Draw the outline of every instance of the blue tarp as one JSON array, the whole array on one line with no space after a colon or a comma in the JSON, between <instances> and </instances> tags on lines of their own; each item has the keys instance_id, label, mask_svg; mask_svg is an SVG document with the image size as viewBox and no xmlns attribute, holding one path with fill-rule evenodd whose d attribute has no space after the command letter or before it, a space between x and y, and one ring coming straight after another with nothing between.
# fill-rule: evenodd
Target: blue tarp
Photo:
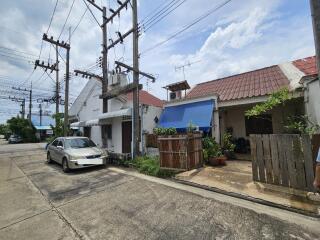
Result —
<instances>
[{"instance_id":1,"label":"blue tarp","mask_svg":"<svg viewBox=\"0 0 320 240\"><path fill-rule=\"evenodd\" d=\"M31 118L31 120L36 129L41 130L51 129L50 125L56 126L55 125L55 119L51 116L42 116L41 122L41 126L40 123L40 116L38 115L32 115Z\"/></svg>"},{"instance_id":2,"label":"blue tarp","mask_svg":"<svg viewBox=\"0 0 320 240\"><path fill-rule=\"evenodd\" d=\"M48 130L52 129L51 126L36 126L34 127L38 130Z\"/></svg>"},{"instance_id":3,"label":"blue tarp","mask_svg":"<svg viewBox=\"0 0 320 240\"><path fill-rule=\"evenodd\" d=\"M196 126L201 130L206 132L210 131L213 115L214 104L214 100L208 100L174 106L165 107L160 119L158 126L167 128L171 127L176 128L178 132L186 131L186 129L190 123Z\"/></svg>"}]
</instances>

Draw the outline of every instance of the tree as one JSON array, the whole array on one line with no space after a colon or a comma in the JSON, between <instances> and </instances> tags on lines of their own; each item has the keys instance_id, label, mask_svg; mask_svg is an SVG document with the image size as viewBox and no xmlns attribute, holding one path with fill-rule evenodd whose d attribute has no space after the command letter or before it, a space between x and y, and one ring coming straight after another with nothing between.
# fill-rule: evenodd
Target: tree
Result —
<instances>
[{"instance_id":1,"label":"tree","mask_svg":"<svg viewBox=\"0 0 320 240\"><path fill-rule=\"evenodd\" d=\"M271 110L275 107L281 104L284 104L287 100L291 99L291 97L287 88L283 88L276 92L272 93L269 97L266 102L255 105L254 107L249 110L248 109L245 113L245 116L249 118L252 117L256 117L261 115Z\"/></svg>"},{"instance_id":2,"label":"tree","mask_svg":"<svg viewBox=\"0 0 320 240\"><path fill-rule=\"evenodd\" d=\"M0 124L0 135L4 135L6 139L8 139L11 133L11 132L8 125L6 124Z\"/></svg>"},{"instance_id":3,"label":"tree","mask_svg":"<svg viewBox=\"0 0 320 240\"><path fill-rule=\"evenodd\" d=\"M61 113L57 113L59 114L55 114L52 116L56 121L56 126L51 125L51 127L53 130L54 136L57 137L62 137L64 132L63 131L64 125L63 118L63 114Z\"/></svg>"},{"instance_id":4,"label":"tree","mask_svg":"<svg viewBox=\"0 0 320 240\"><path fill-rule=\"evenodd\" d=\"M13 134L17 134L17 135L21 136L24 142L36 142L36 137L35 132L36 134L36 130L32 124L30 124L28 120L18 117L13 117L7 121L8 126L10 130Z\"/></svg>"},{"instance_id":5,"label":"tree","mask_svg":"<svg viewBox=\"0 0 320 240\"><path fill-rule=\"evenodd\" d=\"M266 102L258 104L253 107L245 112L245 116L249 118L252 117L258 117L267 112L271 110L275 107L282 104L291 99L291 96L288 89L284 88L270 95ZM284 122L284 127L287 133L306 134L313 134L320 130L320 126L310 121L306 115L294 115L292 116L288 116Z\"/></svg>"}]
</instances>

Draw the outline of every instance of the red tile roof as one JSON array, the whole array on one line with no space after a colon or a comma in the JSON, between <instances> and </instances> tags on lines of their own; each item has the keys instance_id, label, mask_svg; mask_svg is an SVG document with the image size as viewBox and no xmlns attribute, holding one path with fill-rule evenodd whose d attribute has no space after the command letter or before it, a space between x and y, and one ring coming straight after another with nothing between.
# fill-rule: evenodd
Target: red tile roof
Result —
<instances>
[{"instance_id":1,"label":"red tile roof","mask_svg":"<svg viewBox=\"0 0 320 240\"><path fill-rule=\"evenodd\" d=\"M315 56L305 58L296 60L291 63L307 76L317 75L316 58Z\"/></svg>"},{"instance_id":2,"label":"red tile roof","mask_svg":"<svg viewBox=\"0 0 320 240\"><path fill-rule=\"evenodd\" d=\"M202 97L214 94L219 94L219 101L225 101L245 98L250 97L254 97L267 95L272 93L280 89L289 85L289 81L280 68L276 65L236 75L215 80L198 84L188 93L187 97L189 98Z\"/></svg>"},{"instance_id":3,"label":"red tile roof","mask_svg":"<svg viewBox=\"0 0 320 240\"><path fill-rule=\"evenodd\" d=\"M159 107L163 107L163 101L151 94L143 90L140 90L139 93L139 103L141 103L147 105ZM133 99L133 95L131 91L130 93L127 94L127 100L131 100Z\"/></svg>"}]
</instances>

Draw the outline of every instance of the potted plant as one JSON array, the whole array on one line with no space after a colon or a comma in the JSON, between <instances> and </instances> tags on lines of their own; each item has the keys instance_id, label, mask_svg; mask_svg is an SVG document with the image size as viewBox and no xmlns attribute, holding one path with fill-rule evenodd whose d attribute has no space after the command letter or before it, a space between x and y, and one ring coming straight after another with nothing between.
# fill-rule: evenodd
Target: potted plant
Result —
<instances>
[{"instance_id":1,"label":"potted plant","mask_svg":"<svg viewBox=\"0 0 320 240\"><path fill-rule=\"evenodd\" d=\"M232 136L229 132L227 132L223 134L222 141L223 149L223 153L226 157L228 159L235 159L234 148L235 150L235 144L233 144L231 140Z\"/></svg>"},{"instance_id":2,"label":"potted plant","mask_svg":"<svg viewBox=\"0 0 320 240\"><path fill-rule=\"evenodd\" d=\"M215 166L221 165L225 165L225 162L227 159L223 154L219 145L215 140L214 138L207 137L203 139L203 148L204 158L206 162L210 165Z\"/></svg>"}]
</instances>

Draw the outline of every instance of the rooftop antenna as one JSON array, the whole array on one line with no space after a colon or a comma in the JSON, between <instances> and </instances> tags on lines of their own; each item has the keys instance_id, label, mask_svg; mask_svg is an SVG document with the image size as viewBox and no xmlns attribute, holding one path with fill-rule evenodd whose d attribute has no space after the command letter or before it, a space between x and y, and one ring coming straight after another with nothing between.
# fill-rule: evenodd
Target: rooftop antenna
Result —
<instances>
[{"instance_id":1,"label":"rooftop antenna","mask_svg":"<svg viewBox=\"0 0 320 240\"><path fill-rule=\"evenodd\" d=\"M183 80L186 80L185 73L185 67L189 67L194 64L202 61L200 60L193 62L188 61L186 64L178 66L175 66L175 70L176 72L180 70L181 68L182 70L183 76Z\"/></svg>"}]
</instances>

